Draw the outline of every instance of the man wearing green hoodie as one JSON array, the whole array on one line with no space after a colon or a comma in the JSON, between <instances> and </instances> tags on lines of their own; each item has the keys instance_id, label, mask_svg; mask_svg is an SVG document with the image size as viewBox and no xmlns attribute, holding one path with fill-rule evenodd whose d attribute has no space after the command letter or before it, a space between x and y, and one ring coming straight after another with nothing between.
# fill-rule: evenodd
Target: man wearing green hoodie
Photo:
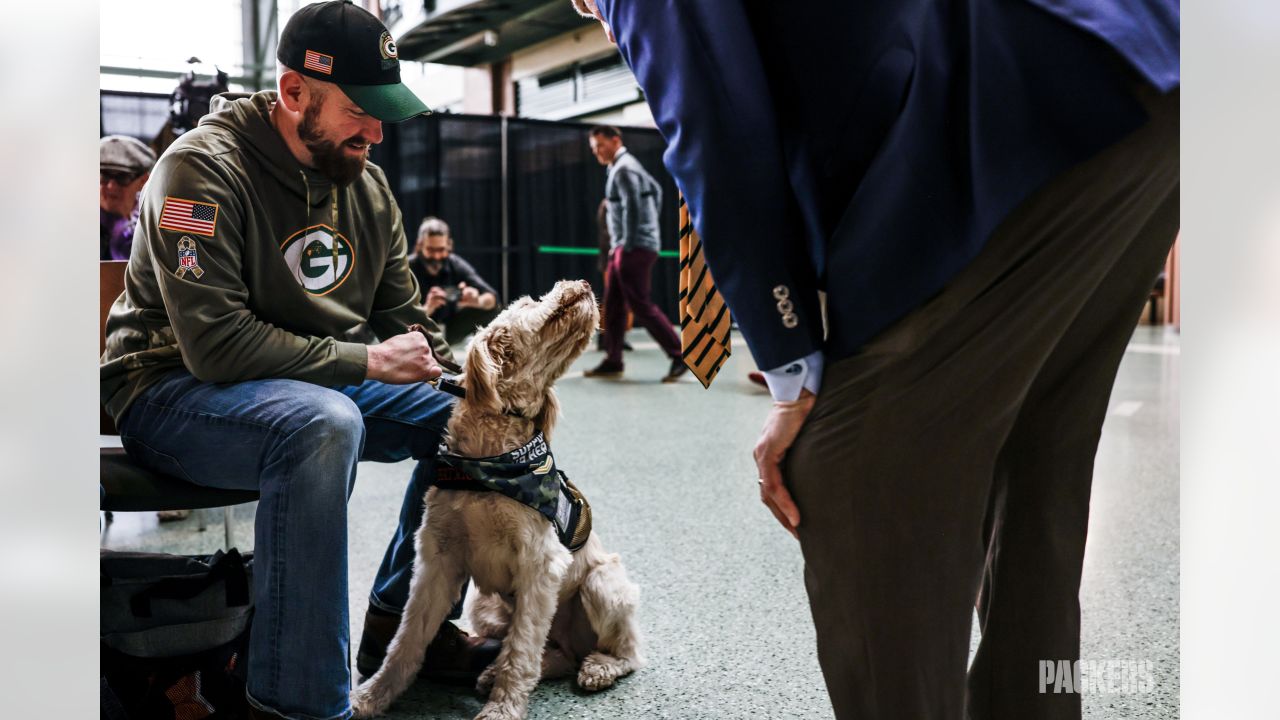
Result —
<instances>
[{"instance_id":1,"label":"man wearing green hoodie","mask_svg":"<svg viewBox=\"0 0 1280 720\"><path fill-rule=\"evenodd\" d=\"M435 328L421 307L421 292L406 262L407 245L402 218L382 171L367 162L368 149L382 139L381 122L403 121L428 110L400 81L395 42L377 18L344 0L306 6L294 15L280 36L278 92L219 96L198 127L180 137L160 159L145 190L124 292L111 309L101 370L102 396L131 458L146 467L202 485L260 490L255 529L255 611L248 670L248 697L255 717L346 718L351 716L346 507L359 461L419 460L406 491L399 524L375 579L358 664L364 674L377 669L406 601L414 558L412 538L424 512L422 498L433 476L435 452L452 406L448 396L423 383L442 374L432 354L448 356L448 345L405 330L413 322ZM427 654L425 672L453 679L476 675L496 655L497 643L470 638L447 622ZM343 341L345 330L365 321L383 341L370 346Z\"/></svg>"}]
</instances>

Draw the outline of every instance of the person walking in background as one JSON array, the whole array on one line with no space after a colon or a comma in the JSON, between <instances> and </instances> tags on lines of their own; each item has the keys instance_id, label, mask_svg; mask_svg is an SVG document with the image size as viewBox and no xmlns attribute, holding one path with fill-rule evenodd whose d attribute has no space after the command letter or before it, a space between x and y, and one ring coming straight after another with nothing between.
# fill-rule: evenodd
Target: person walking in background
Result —
<instances>
[{"instance_id":1,"label":"person walking in background","mask_svg":"<svg viewBox=\"0 0 1280 720\"><path fill-rule=\"evenodd\" d=\"M420 225L415 254L409 258L409 266L419 285L427 313L444 330L446 340L450 345L459 343L481 326L487 325L499 313L496 290L479 275L472 265L453 251L453 240L448 224L436 217L426 217Z\"/></svg>"},{"instance_id":2,"label":"person walking in background","mask_svg":"<svg viewBox=\"0 0 1280 720\"><path fill-rule=\"evenodd\" d=\"M583 373L588 377L620 377L624 370L623 354L628 308L635 322L645 328L672 361L662 382L674 382L687 371L682 359L680 341L671 322L651 299L651 276L660 245L659 221L662 196L661 186L624 146L621 132L614 126L598 125L589 131L590 147L598 162L607 167L605 195L610 245L608 264L606 268L605 317L605 359L596 367Z\"/></svg>"},{"instance_id":3,"label":"person walking in background","mask_svg":"<svg viewBox=\"0 0 1280 720\"><path fill-rule=\"evenodd\" d=\"M100 260L127 260L130 254L135 228L138 220L139 194L150 175L150 171L156 162L156 155L143 142L127 136L115 135L102 138L100 142Z\"/></svg>"},{"instance_id":4,"label":"person walking in background","mask_svg":"<svg viewBox=\"0 0 1280 720\"><path fill-rule=\"evenodd\" d=\"M1046 659L1069 664L1080 659L1080 587L1095 452L1119 363L1179 226L1179 10L1176 0L1015 0L997 3L811 1L801 4L731 0L573 0L576 8L600 20L634 74L668 146L663 159L685 196L702 257L776 399L754 451L762 502L800 543L820 662L837 719L1078 720L1081 694L1045 692L1036 679ZM976 604L983 636L969 667L971 621Z\"/></svg>"}]
</instances>

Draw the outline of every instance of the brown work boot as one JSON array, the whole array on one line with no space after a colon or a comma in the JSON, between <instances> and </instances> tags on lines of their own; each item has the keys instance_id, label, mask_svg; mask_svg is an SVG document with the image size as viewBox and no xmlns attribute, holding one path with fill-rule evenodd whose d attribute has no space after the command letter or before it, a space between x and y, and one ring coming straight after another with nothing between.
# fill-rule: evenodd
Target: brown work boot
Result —
<instances>
[{"instance_id":1,"label":"brown work boot","mask_svg":"<svg viewBox=\"0 0 1280 720\"><path fill-rule=\"evenodd\" d=\"M468 685L473 684L486 667L495 660L502 645L498 640L471 636L447 620L441 626L433 640L428 644L419 677L439 682ZM400 623L400 615L382 610L371 605L368 609L357 655L357 671L362 678L371 677L381 665L388 647Z\"/></svg>"}]
</instances>

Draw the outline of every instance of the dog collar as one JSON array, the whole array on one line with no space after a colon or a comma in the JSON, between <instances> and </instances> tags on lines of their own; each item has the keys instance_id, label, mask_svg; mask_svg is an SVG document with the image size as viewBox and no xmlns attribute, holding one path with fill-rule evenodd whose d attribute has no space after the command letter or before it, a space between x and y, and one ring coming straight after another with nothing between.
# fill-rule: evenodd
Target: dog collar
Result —
<instances>
[{"instance_id":1,"label":"dog collar","mask_svg":"<svg viewBox=\"0 0 1280 720\"><path fill-rule=\"evenodd\" d=\"M431 484L443 489L498 492L537 511L553 524L560 542L571 551L576 551L584 544L591 531L591 511L587 500L556 466L543 432L539 430L525 445L502 455L480 458L469 458L448 453L442 447L438 456L435 478Z\"/></svg>"},{"instance_id":2,"label":"dog collar","mask_svg":"<svg viewBox=\"0 0 1280 720\"><path fill-rule=\"evenodd\" d=\"M443 375L436 379L425 381L429 384L439 390L452 395L460 399L465 399L466 395L466 389L457 383L455 378L449 377ZM512 417L527 419L527 416L521 411L515 408L503 409L503 414Z\"/></svg>"}]
</instances>

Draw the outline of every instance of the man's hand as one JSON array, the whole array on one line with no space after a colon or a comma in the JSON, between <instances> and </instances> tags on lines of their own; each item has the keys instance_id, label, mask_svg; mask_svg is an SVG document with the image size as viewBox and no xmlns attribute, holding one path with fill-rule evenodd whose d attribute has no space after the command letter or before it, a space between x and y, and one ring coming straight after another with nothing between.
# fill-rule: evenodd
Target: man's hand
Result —
<instances>
[{"instance_id":1,"label":"man's hand","mask_svg":"<svg viewBox=\"0 0 1280 720\"><path fill-rule=\"evenodd\" d=\"M491 293L482 293L477 288L469 286L464 282L458 283L459 293L457 303L459 308L477 308L483 310L491 310L496 304L496 296Z\"/></svg>"},{"instance_id":2,"label":"man's hand","mask_svg":"<svg viewBox=\"0 0 1280 720\"><path fill-rule=\"evenodd\" d=\"M445 305L448 301L446 292L440 286L432 286L429 290L423 304L425 310L428 316L432 316L437 310Z\"/></svg>"},{"instance_id":3,"label":"man's hand","mask_svg":"<svg viewBox=\"0 0 1280 720\"><path fill-rule=\"evenodd\" d=\"M465 282L459 282L458 287L459 293L457 302L459 307L477 307L480 294L476 288L468 286Z\"/></svg>"},{"instance_id":4,"label":"man's hand","mask_svg":"<svg viewBox=\"0 0 1280 720\"><path fill-rule=\"evenodd\" d=\"M806 388L796 401L774 403L753 453L760 480L761 499L784 528L798 538L795 528L800 524L799 511L785 485L781 473L780 464L798 434L814 404L816 396Z\"/></svg>"},{"instance_id":5,"label":"man's hand","mask_svg":"<svg viewBox=\"0 0 1280 720\"><path fill-rule=\"evenodd\" d=\"M442 370L435 360L430 344L425 336L417 331L395 336L379 344L368 347L368 366L365 378L391 384L406 384L434 379L441 376Z\"/></svg>"}]
</instances>

